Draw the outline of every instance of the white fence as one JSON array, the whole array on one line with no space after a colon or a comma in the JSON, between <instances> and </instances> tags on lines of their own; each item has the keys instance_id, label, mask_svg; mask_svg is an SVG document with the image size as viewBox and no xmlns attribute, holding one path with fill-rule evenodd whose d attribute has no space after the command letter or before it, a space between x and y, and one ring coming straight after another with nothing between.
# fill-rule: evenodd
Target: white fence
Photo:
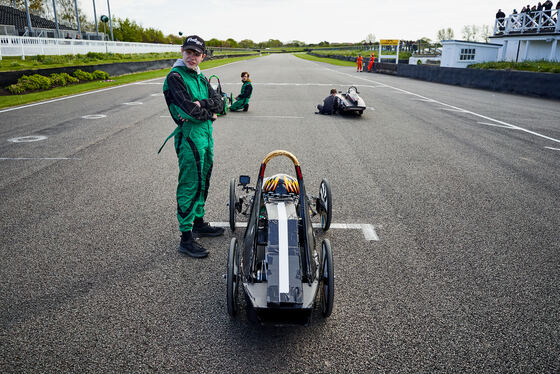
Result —
<instances>
[{"instance_id":1,"label":"white fence","mask_svg":"<svg viewBox=\"0 0 560 374\"><path fill-rule=\"evenodd\" d=\"M46 55L85 54L89 52L114 53L128 54L129 53L145 53L180 52L180 45L125 42L99 41L47 38L25 37L0 35L0 60L5 56L21 56L23 60L25 56Z\"/></svg>"},{"instance_id":2,"label":"white fence","mask_svg":"<svg viewBox=\"0 0 560 374\"><path fill-rule=\"evenodd\" d=\"M545 11L532 11L528 13L511 14L509 17L497 19L495 20L494 35L505 35L525 33L560 33L560 10L556 9Z\"/></svg>"}]
</instances>

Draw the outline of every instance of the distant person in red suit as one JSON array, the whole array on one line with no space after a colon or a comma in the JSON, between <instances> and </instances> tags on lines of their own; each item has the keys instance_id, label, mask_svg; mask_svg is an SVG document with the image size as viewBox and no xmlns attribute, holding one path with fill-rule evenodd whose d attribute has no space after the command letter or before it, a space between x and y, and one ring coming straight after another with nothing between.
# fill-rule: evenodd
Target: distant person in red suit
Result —
<instances>
[{"instance_id":1,"label":"distant person in red suit","mask_svg":"<svg viewBox=\"0 0 560 374\"><path fill-rule=\"evenodd\" d=\"M357 72L361 72L363 69L363 58L360 53L357 59L356 62L357 60Z\"/></svg>"},{"instance_id":2,"label":"distant person in red suit","mask_svg":"<svg viewBox=\"0 0 560 374\"><path fill-rule=\"evenodd\" d=\"M368 67L368 71L370 71L370 73L373 66L375 60L375 56L373 52L369 60Z\"/></svg>"}]
</instances>

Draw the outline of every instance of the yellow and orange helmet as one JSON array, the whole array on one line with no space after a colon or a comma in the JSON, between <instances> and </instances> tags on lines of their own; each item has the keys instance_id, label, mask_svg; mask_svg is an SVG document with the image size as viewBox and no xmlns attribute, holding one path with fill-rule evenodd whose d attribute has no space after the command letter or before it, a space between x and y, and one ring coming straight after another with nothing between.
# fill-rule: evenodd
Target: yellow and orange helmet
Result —
<instances>
[{"instance_id":1,"label":"yellow and orange helmet","mask_svg":"<svg viewBox=\"0 0 560 374\"><path fill-rule=\"evenodd\" d=\"M286 194L291 193L295 194L299 194L299 186L298 181L294 178L286 174L277 174L272 176L265 179L263 183L263 190L265 193Z\"/></svg>"}]
</instances>

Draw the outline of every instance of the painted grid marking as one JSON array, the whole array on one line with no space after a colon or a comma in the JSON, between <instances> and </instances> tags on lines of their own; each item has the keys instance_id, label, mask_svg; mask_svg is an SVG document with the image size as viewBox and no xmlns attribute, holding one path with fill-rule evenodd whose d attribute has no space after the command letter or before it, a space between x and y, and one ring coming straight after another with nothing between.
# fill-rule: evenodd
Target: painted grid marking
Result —
<instances>
[{"instance_id":1,"label":"painted grid marking","mask_svg":"<svg viewBox=\"0 0 560 374\"><path fill-rule=\"evenodd\" d=\"M548 147L544 147L551 150L553 150L560 151L560 148L556 148L550 147L546 146Z\"/></svg>"},{"instance_id":2,"label":"painted grid marking","mask_svg":"<svg viewBox=\"0 0 560 374\"><path fill-rule=\"evenodd\" d=\"M330 229L354 229L361 230L363 234L365 239L369 241L380 241L375 229L374 225L368 224L357 224L335 223L331 223ZM210 224L217 227L229 227L229 222L211 222ZM235 227L247 227L247 222L237 222ZM312 225L314 229L321 228L321 223L313 223Z\"/></svg>"}]
</instances>

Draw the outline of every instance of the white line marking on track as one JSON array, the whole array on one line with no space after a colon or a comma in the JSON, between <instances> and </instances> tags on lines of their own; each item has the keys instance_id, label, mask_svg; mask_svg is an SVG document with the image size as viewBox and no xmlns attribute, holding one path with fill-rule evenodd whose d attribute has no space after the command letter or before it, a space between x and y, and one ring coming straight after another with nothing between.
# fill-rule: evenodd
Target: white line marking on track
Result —
<instances>
[{"instance_id":1,"label":"white line marking on track","mask_svg":"<svg viewBox=\"0 0 560 374\"><path fill-rule=\"evenodd\" d=\"M466 113L466 111L461 109L449 108L439 108L439 109L447 111L451 111L456 112Z\"/></svg>"},{"instance_id":2,"label":"white line marking on track","mask_svg":"<svg viewBox=\"0 0 560 374\"><path fill-rule=\"evenodd\" d=\"M548 147L544 147L551 150L553 150L560 151L560 148L556 148L550 147L546 146Z\"/></svg>"},{"instance_id":3,"label":"white line marking on track","mask_svg":"<svg viewBox=\"0 0 560 374\"><path fill-rule=\"evenodd\" d=\"M161 115L160 118L171 118L171 115Z\"/></svg>"},{"instance_id":4,"label":"white line marking on track","mask_svg":"<svg viewBox=\"0 0 560 374\"><path fill-rule=\"evenodd\" d=\"M373 225L369 224L355 224L335 223L330 224L330 229L356 229L361 230L363 234L365 239L369 241L378 241L380 240L377 234ZM210 224L217 227L229 227L229 222L211 222ZM247 227L247 222L237 222L235 227ZM312 223L313 228L321 228L321 223Z\"/></svg>"},{"instance_id":5,"label":"white line marking on track","mask_svg":"<svg viewBox=\"0 0 560 374\"><path fill-rule=\"evenodd\" d=\"M135 83L133 84L140 85L163 85L164 82L137 82L139 83Z\"/></svg>"},{"instance_id":6,"label":"white line marking on track","mask_svg":"<svg viewBox=\"0 0 560 374\"><path fill-rule=\"evenodd\" d=\"M252 85L257 86L320 86L335 87L340 86L340 83L302 83L284 82L280 83L276 82L252 82ZM376 85L360 85L360 88L383 88L386 86ZM222 85L241 85L241 83L222 83Z\"/></svg>"},{"instance_id":7,"label":"white line marking on track","mask_svg":"<svg viewBox=\"0 0 560 374\"><path fill-rule=\"evenodd\" d=\"M150 95L150 96L154 97L158 97L163 96L163 93L155 93Z\"/></svg>"},{"instance_id":8,"label":"white line marking on track","mask_svg":"<svg viewBox=\"0 0 560 374\"><path fill-rule=\"evenodd\" d=\"M87 119L99 119L107 117L106 115L102 114L95 114L91 115L85 115L80 118Z\"/></svg>"},{"instance_id":9,"label":"white line marking on track","mask_svg":"<svg viewBox=\"0 0 560 374\"><path fill-rule=\"evenodd\" d=\"M411 99L415 101L430 102L434 102L434 100L430 99L422 99L414 98L416 99Z\"/></svg>"},{"instance_id":10,"label":"white line marking on track","mask_svg":"<svg viewBox=\"0 0 560 374\"><path fill-rule=\"evenodd\" d=\"M140 105L143 105L143 102L126 102L121 104L125 105L134 106Z\"/></svg>"},{"instance_id":11,"label":"white line marking on track","mask_svg":"<svg viewBox=\"0 0 560 374\"><path fill-rule=\"evenodd\" d=\"M490 123L482 122L476 122L479 124L490 126L505 128L510 129L515 129L515 128L509 125L503 125Z\"/></svg>"},{"instance_id":12,"label":"white line marking on track","mask_svg":"<svg viewBox=\"0 0 560 374\"><path fill-rule=\"evenodd\" d=\"M305 117L291 116L277 116L269 115L271 116L262 115L264 116L253 115L250 115L242 117L245 118L273 118L292 119L302 119Z\"/></svg>"},{"instance_id":13,"label":"white line marking on track","mask_svg":"<svg viewBox=\"0 0 560 374\"><path fill-rule=\"evenodd\" d=\"M28 142L32 142L39 141L47 139L47 136L43 136L42 135L38 136L27 136L12 138L8 139L9 142L18 143Z\"/></svg>"},{"instance_id":14,"label":"white line marking on track","mask_svg":"<svg viewBox=\"0 0 560 374\"><path fill-rule=\"evenodd\" d=\"M373 107L366 107L369 109L373 111L375 111L375 108Z\"/></svg>"},{"instance_id":15,"label":"white line marking on track","mask_svg":"<svg viewBox=\"0 0 560 374\"><path fill-rule=\"evenodd\" d=\"M4 161L13 160L81 160L81 158L0 158L0 160Z\"/></svg>"},{"instance_id":16,"label":"white line marking on track","mask_svg":"<svg viewBox=\"0 0 560 374\"><path fill-rule=\"evenodd\" d=\"M530 134L550 140L555 142L560 143L560 140L550 137L544 135L521 127L483 115L467 110L433 99L392 86L386 84L386 87L391 88L399 92L408 94L413 95L419 98L430 100L441 105L467 113L477 117L497 123L505 126L509 126L513 129L519 130ZM336 70L327 68L327 69L340 74L349 76L356 79L360 79L368 82L377 84L381 84L383 83L372 80L356 76Z\"/></svg>"}]
</instances>

